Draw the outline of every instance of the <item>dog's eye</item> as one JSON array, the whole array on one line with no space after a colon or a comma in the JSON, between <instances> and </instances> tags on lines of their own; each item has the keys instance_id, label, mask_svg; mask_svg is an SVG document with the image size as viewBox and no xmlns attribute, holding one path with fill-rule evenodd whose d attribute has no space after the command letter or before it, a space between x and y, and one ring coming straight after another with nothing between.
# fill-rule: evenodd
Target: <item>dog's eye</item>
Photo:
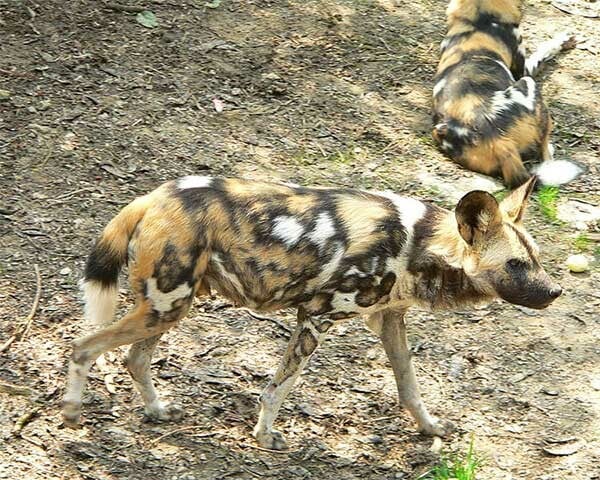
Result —
<instances>
[{"instance_id":1,"label":"dog's eye","mask_svg":"<svg viewBox=\"0 0 600 480\"><path fill-rule=\"evenodd\" d=\"M513 271L516 270L526 269L528 265L525 261L518 259L511 259L507 261L506 265L508 269Z\"/></svg>"}]
</instances>

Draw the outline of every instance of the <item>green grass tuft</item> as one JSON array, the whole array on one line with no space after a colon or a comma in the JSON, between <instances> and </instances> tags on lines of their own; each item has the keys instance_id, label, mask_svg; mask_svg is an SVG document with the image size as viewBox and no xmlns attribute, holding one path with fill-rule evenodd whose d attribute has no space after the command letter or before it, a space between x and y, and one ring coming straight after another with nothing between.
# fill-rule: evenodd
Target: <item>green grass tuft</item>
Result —
<instances>
[{"instance_id":1,"label":"green grass tuft","mask_svg":"<svg viewBox=\"0 0 600 480\"><path fill-rule=\"evenodd\" d=\"M482 462L474 450L474 443L472 438L467 453L463 456L457 454L448 456L444 455L436 466L421 479L425 480L476 480L476 471L481 466Z\"/></svg>"},{"instance_id":2,"label":"green grass tuft","mask_svg":"<svg viewBox=\"0 0 600 480\"><path fill-rule=\"evenodd\" d=\"M586 233L581 233L573 240L573 245L576 250L580 252L586 252L590 249L591 245L591 242Z\"/></svg>"},{"instance_id":3,"label":"green grass tuft","mask_svg":"<svg viewBox=\"0 0 600 480\"><path fill-rule=\"evenodd\" d=\"M552 186L542 186L538 192L537 198L542 214L552 221L557 221L557 202L559 194L559 188Z\"/></svg>"}]
</instances>

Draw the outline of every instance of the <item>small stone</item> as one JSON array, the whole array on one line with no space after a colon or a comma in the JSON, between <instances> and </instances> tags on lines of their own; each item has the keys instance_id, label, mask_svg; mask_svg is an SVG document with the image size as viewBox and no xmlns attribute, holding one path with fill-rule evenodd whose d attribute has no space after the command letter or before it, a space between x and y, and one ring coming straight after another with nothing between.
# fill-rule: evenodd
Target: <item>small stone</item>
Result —
<instances>
[{"instance_id":1,"label":"small stone","mask_svg":"<svg viewBox=\"0 0 600 480\"><path fill-rule=\"evenodd\" d=\"M567 258L566 264L570 271L576 273L586 272L589 268L589 263L586 256L582 254L575 254L577 255L572 255Z\"/></svg>"},{"instance_id":2,"label":"small stone","mask_svg":"<svg viewBox=\"0 0 600 480\"><path fill-rule=\"evenodd\" d=\"M237 96L241 94L242 92L243 91L239 88L236 87L232 89L231 92L232 95Z\"/></svg>"},{"instance_id":3,"label":"small stone","mask_svg":"<svg viewBox=\"0 0 600 480\"><path fill-rule=\"evenodd\" d=\"M0 90L0 100L5 100L11 97L11 92L7 90L1 89Z\"/></svg>"},{"instance_id":4,"label":"small stone","mask_svg":"<svg viewBox=\"0 0 600 480\"><path fill-rule=\"evenodd\" d=\"M593 388L598 391L600 391L600 377L595 377L597 378L592 379L591 383L592 387Z\"/></svg>"},{"instance_id":5,"label":"small stone","mask_svg":"<svg viewBox=\"0 0 600 480\"><path fill-rule=\"evenodd\" d=\"M383 443L383 439L381 436L377 435L372 435L368 437L369 444L370 443L376 445L382 444Z\"/></svg>"},{"instance_id":6,"label":"small stone","mask_svg":"<svg viewBox=\"0 0 600 480\"><path fill-rule=\"evenodd\" d=\"M72 272L71 268L67 267L64 268L59 271L60 275L68 275L72 273Z\"/></svg>"}]
</instances>

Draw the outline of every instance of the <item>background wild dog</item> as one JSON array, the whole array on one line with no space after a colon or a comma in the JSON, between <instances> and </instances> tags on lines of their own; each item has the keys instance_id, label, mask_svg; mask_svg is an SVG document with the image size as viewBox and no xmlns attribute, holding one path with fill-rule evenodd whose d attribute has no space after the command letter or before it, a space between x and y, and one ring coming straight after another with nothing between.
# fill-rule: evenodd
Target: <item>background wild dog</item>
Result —
<instances>
[{"instance_id":1,"label":"background wild dog","mask_svg":"<svg viewBox=\"0 0 600 480\"><path fill-rule=\"evenodd\" d=\"M441 46L442 55L434 81L433 98L433 137L443 151L455 161L468 169L490 175L501 174L506 184L515 187L525 182L530 176L522 161L541 158L545 162L535 170L541 182L556 185L570 182L583 171L579 166L568 161L553 161L553 150L550 140L552 121L542 98L540 88L532 78L542 64L561 51L575 46L574 38L564 33L545 43L531 57L525 58L519 26L521 19L520 0L452 0L447 9L448 32Z\"/></svg>"},{"instance_id":2,"label":"background wild dog","mask_svg":"<svg viewBox=\"0 0 600 480\"><path fill-rule=\"evenodd\" d=\"M164 421L182 416L181 408L160 402L150 375L150 357L161 335L187 314L194 297L214 290L240 304L257 310L275 310L287 307L298 307L298 322L276 374L261 395L259 419L253 433L262 447L285 449L284 437L272 427L280 406L308 360L335 321L366 314L368 325L380 336L396 377L401 402L411 413L423 433L444 435L445 426L430 415L421 401L407 343L403 314L414 304L434 308L452 308L497 297L528 307L544 308L561 294L561 288L552 282L538 261L537 248L521 222L534 179L515 191L499 205L492 195L479 190L464 195L454 212L392 193L369 192L347 189L323 189L210 177L192 176L169 182L128 205L106 226L88 258L83 285L87 319L104 327L97 333L75 340L69 368L63 415L67 426L78 423L86 378L93 363L103 352L131 343L126 364L150 416ZM134 308L118 322L110 324L115 311L119 270L126 262L136 302Z\"/></svg>"}]
</instances>

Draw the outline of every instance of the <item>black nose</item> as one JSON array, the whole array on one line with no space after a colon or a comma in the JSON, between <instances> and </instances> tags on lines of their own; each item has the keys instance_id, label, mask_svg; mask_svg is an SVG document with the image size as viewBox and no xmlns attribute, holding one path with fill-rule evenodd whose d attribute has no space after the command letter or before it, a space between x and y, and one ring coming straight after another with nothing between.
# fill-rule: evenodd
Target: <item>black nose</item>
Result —
<instances>
[{"instance_id":1,"label":"black nose","mask_svg":"<svg viewBox=\"0 0 600 480\"><path fill-rule=\"evenodd\" d=\"M549 290L549 296L553 298L558 298L562 293L562 288L559 286L555 286L557 287L554 287Z\"/></svg>"}]
</instances>

